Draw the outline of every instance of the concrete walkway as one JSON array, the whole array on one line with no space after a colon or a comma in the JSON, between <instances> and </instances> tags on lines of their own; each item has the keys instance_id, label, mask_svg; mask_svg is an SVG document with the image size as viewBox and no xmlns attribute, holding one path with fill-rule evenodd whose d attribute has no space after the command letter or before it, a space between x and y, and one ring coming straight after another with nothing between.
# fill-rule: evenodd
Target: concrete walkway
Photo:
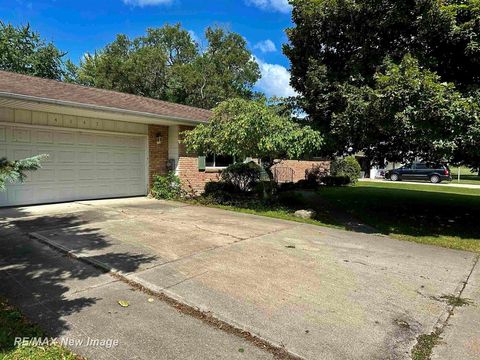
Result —
<instances>
[{"instance_id":1,"label":"concrete walkway","mask_svg":"<svg viewBox=\"0 0 480 360\"><path fill-rule=\"evenodd\" d=\"M85 335L97 330L101 336L121 336L122 345L113 350L86 349L91 358L147 358L154 353L158 359L214 358L268 358L272 354L260 350L238 335L246 330L275 348L285 348L287 357L310 359L408 359L419 335L431 333L436 327L444 327L451 309L441 297L445 295L462 296L468 285L478 288L473 281L477 259L476 254L394 240L387 237L338 230L182 204L137 198L86 202L1 210L0 217L4 217L1 241L9 253L0 267L2 286L0 291L7 294L31 316L49 325L49 329L56 334L80 335L71 330L80 327ZM131 283L143 286L174 301L229 326L214 326L185 312L177 312L169 301L149 303L143 293L131 290ZM45 255L54 253L26 235L49 244L87 262L111 269L128 281L130 285L90 268L74 260L57 255L47 262ZM463 343L452 337L447 353L463 349ZM49 318L41 317L36 304L52 306ZM131 307L124 309L115 303L122 298L131 301ZM453 327L469 326L464 320ZM16 296L20 285L24 292ZM20 260L10 256L17 252Z\"/></svg>"}]
</instances>

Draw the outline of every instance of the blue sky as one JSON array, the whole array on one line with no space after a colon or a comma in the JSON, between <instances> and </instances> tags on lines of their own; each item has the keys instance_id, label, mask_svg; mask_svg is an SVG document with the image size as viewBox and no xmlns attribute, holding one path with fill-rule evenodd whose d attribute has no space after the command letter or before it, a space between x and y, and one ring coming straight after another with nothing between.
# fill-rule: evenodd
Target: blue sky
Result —
<instances>
[{"instance_id":1,"label":"blue sky","mask_svg":"<svg viewBox=\"0 0 480 360\"><path fill-rule=\"evenodd\" d=\"M285 29L291 26L291 11L287 0L95 0L72 1L68 0L0 0L0 20L18 25L29 22L34 30L38 31L44 38L55 43L58 48L68 52L68 57L77 63L83 54L99 49L114 39L117 33L123 33L133 37L143 34L147 27L159 27L166 23L172 24L179 22L201 40L203 31L207 26L217 24L239 33L247 40L249 47L259 61L263 77L255 87L268 95L285 96L293 95L293 91L289 85L288 60L282 53L281 47L286 41Z\"/></svg>"}]
</instances>

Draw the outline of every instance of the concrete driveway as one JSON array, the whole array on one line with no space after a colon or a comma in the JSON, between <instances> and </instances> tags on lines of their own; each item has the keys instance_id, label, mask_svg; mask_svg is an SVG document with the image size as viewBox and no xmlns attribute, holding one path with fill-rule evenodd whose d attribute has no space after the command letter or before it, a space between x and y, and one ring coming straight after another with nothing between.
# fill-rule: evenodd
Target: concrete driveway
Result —
<instances>
[{"instance_id":1,"label":"concrete driveway","mask_svg":"<svg viewBox=\"0 0 480 360\"><path fill-rule=\"evenodd\" d=\"M478 258L475 254L394 240L386 237L345 231L170 202L163 202L142 198L129 199L92 201L0 210L3 234L8 234L10 239L28 235L35 248L21 257L41 257L42 249L37 241L47 243L89 263L108 268L121 275L121 281L116 280L115 286L125 286L126 281L166 296L166 303L177 307L183 304L189 309L198 309L204 316L192 314L211 327L219 337L235 336L247 341L232 345L236 357L238 347L251 349L247 359L266 357L258 348L269 344L274 348L284 348L287 357L313 359L407 359L420 334L429 334L437 327L449 334L454 326L464 335L446 336L451 340L440 347L442 359L449 359L449 354L460 353L475 359L480 355L479 317L469 323L449 324L449 314L464 311L450 307L442 296L461 296L463 292L480 295L468 284L480 284L479 273L475 268ZM116 289L114 293L98 293L105 283L86 275L77 276L53 295L34 289L36 301L46 303L53 301L61 302L82 282L90 284L85 289L95 289L100 299L139 296L133 291ZM24 281L26 274L35 279L35 271L42 272L40 267L16 274L14 265L4 260L0 270L3 281L0 290L15 298L12 284ZM132 336L123 351L133 358L144 358L132 353L141 340ZM87 308L101 301L91 296L89 306L80 306L73 313L81 317ZM135 315L133 305L130 320L141 328L142 315ZM213 352L203 358L235 358L230 355ZM183 324L178 328L164 329L171 337L189 325ZM159 308L150 310L152 319L166 309ZM242 331L252 333L258 341L243 336ZM173 351L179 357L162 357L157 353L158 358L189 358ZM472 311L478 305L474 302L468 311ZM223 343L228 344L235 340L226 338ZM93 324L97 321L93 317L86 322ZM63 257L62 262L77 262ZM213 334L205 332L205 339ZM55 329L59 334L66 329Z\"/></svg>"}]
</instances>

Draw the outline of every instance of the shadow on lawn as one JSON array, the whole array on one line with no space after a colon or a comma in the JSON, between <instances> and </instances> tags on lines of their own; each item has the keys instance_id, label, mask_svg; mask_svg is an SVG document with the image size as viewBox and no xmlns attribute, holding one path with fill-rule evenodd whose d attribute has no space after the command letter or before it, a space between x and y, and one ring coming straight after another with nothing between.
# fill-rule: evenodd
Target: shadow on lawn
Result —
<instances>
[{"instance_id":1,"label":"shadow on lawn","mask_svg":"<svg viewBox=\"0 0 480 360\"><path fill-rule=\"evenodd\" d=\"M403 189L361 186L333 188L321 188L312 199L318 198L317 204L322 207L327 206L335 211L347 213L354 217L386 234L392 233L401 235L437 237L442 236L457 237L463 239L473 239L480 240L480 196L464 194Z\"/></svg>"},{"instance_id":2,"label":"shadow on lawn","mask_svg":"<svg viewBox=\"0 0 480 360\"><path fill-rule=\"evenodd\" d=\"M60 228L75 242L83 244L83 250L93 251L108 248L111 244L96 228L87 226L94 219L98 219L100 214L87 211L69 214L52 215L30 218L20 209L8 209L10 221L0 218L0 244L2 255L0 259L0 293L10 300L12 304L18 306L32 322L39 323L49 336L58 337L69 328L63 317L83 310L95 304L98 299L82 295L74 292L110 281L108 278L102 279L103 272L88 265L61 254L29 238L28 233ZM121 270L128 272L137 270L141 265L154 261L156 257L147 255L116 252L110 252L106 255L102 255L102 260L122 265ZM13 333L0 335L0 350L8 350L13 348L13 337L18 336L29 336L29 334Z\"/></svg>"}]
</instances>

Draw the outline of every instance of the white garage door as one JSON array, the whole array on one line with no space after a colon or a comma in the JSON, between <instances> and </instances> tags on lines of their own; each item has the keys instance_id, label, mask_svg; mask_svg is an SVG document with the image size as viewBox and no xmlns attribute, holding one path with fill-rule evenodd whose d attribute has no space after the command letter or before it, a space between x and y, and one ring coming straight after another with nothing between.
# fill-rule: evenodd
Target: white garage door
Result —
<instances>
[{"instance_id":1,"label":"white garage door","mask_svg":"<svg viewBox=\"0 0 480 360\"><path fill-rule=\"evenodd\" d=\"M8 206L103 198L142 195L146 195L146 136L121 135L52 129L11 126L0 125L0 157L6 157L11 160L21 159L40 154L48 154L49 158L43 162L43 168L30 174L26 182L22 184L13 184L7 185L7 192L0 192L0 206Z\"/></svg>"}]
</instances>

